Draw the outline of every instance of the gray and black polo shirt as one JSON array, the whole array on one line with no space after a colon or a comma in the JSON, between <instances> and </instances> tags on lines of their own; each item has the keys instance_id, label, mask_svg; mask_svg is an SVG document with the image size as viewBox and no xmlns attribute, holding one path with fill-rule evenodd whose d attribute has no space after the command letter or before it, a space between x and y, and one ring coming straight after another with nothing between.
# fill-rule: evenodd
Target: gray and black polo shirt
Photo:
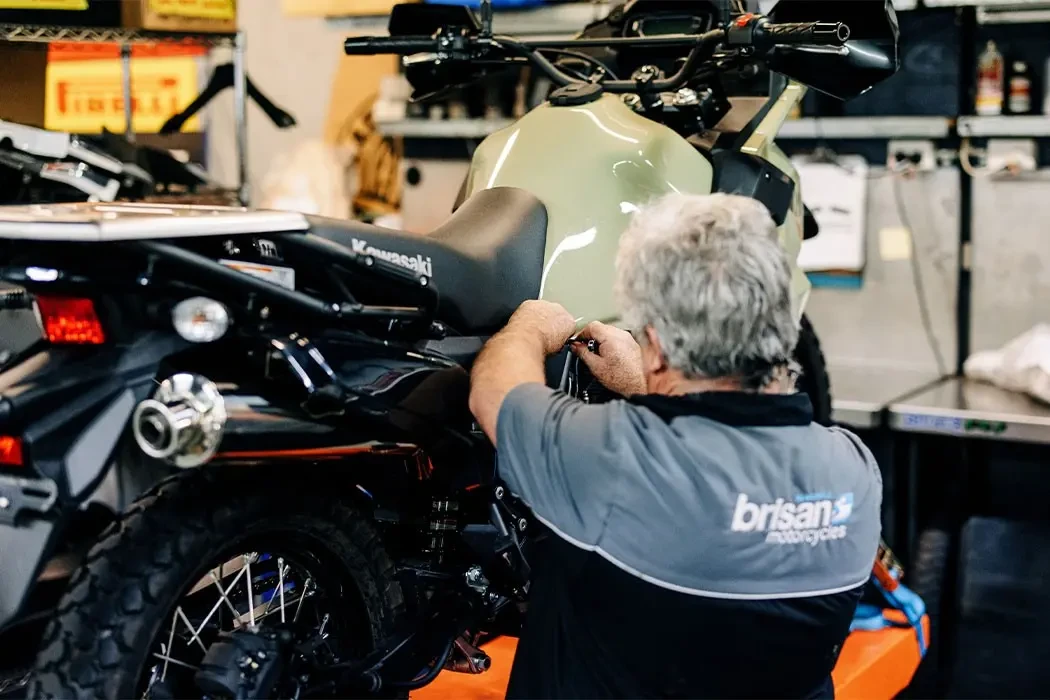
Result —
<instances>
[{"instance_id":1,"label":"gray and black polo shirt","mask_svg":"<svg viewBox=\"0 0 1050 700\"><path fill-rule=\"evenodd\" d=\"M590 406L535 383L516 387L503 402L498 419L499 476L554 534L543 542L534 565L529 608L511 679L508 698L668 697L832 697L830 676L873 563L880 535L881 477L875 460L863 444L848 431L813 424L811 402L804 394L784 395L719 392L676 397L646 396Z\"/></svg>"}]
</instances>

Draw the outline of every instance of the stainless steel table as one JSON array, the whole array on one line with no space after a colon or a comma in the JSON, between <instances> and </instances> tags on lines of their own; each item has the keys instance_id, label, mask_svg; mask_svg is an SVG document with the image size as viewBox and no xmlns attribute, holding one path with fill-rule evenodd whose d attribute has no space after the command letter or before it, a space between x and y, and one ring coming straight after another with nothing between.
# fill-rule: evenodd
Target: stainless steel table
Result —
<instances>
[{"instance_id":1,"label":"stainless steel table","mask_svg":"<svg viewBox=\"0 0 1050 700\"><path fill-rule=\"evenodd\" d=\"M988 384L959 378L948 378L925 390L893 403L888 410L890 427L898 431L950 435L963 437L1020 442L1050 444L1050 407L1021 394L1008 392Z\"/></svg>"},{"instance_id":2,"label":"stainless steel table","mask_svg":"<svg viewBox=\"0 0 1050 700\"><path fill-rule=\"evenodd\" d=\"M935 372L909 370L899 370L841 365L834 365L829 368L833 401L833 420L840 425L860 429L873 429L883 426L883 414L887 407L897 400L933 385L940 379Z\"/></svg>"}]
</instances>

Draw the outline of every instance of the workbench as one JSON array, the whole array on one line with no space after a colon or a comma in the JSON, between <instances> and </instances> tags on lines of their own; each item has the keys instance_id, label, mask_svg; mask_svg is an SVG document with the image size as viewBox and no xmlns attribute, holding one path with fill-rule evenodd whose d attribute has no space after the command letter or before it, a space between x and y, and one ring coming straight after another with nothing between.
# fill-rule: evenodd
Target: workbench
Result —
<instances>
[{"instance_id":1,"label":"workbench","mask_svg":"<svg viewBox=\"0 0 1050 700\"><path fill-rule=\"evenodd\" d=\"M898 477L904 471L897 466L897 439L886 427L887 408L897 401L935 385L941 380L935 370L894 369L839 364L829 366L834 422L857 433L871 451L879 465L882 476L884 495L881 512L883 537L897 552L907 554L910 543L907 536L899 537L900 533L911 533L913 529L907 510L907 483Z\"/></svg>"},{"instance_id":2,"label":"workbench","mask_svg":"<svg viewBox=\"0 0 1050 700\"><path fill-rule=\"evenodd\" d=\"M1036 401L1022 394L1003 390L989 384L961 378L952 377L892 403L888 410L889 427L897 431L1050 445L1050 406Z\"/></svg>"},{"instance_id":3,"label":"workbench","mask_svg":"<svg viewBox=\"0 0 1050 700\"><path fill-rule=\"evenodd\" d=\"M833 402L833 420L838 424L860 430L871 430L883 427L886 409L896 401L936 384L940 378L936 372L924 370L890 369L841 365L833 365L829 369Z\"/></svg>"}]
</instances>

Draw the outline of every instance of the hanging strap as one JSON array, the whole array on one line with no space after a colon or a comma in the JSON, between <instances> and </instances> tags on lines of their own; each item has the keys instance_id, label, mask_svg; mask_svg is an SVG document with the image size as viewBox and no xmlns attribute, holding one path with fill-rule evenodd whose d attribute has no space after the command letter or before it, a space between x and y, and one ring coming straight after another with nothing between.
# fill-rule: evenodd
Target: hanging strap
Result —
<instances>
[{"instance_id":1,"label":"hanging strap","mask_svg":"<svg viewBox=\"0 0 1050 700\"><path fill-rule=\"evenodd\" d=\"M892 552L884 543L880 542L878 555L874 564L871 579L872 586L881 593L890 608L885 608L867 604L858 605L850 629L870 631L892 627L912 627L915 631L921 657L925 655L928 645L925 630L922 623L926 610L925 602L915 593L900 582L903 571ZM886 617L886 609L900 611L905 617L905 623Z\"/></svg>"}]
</instances>

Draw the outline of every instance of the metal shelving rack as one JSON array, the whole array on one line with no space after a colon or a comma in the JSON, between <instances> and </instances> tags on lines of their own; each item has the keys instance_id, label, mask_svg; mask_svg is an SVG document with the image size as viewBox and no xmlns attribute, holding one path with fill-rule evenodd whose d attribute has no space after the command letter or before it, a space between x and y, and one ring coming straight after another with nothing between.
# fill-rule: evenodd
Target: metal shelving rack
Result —
<instances>
[{"instance_id":1,"label":"metal shelving rack","mask_svg":"<svg viewBox=\"0 0 1050 700\"><path fill-rule=\"evenodd\" d=\"M828 117L824 118L803 118L787 121L778 133L777 140L824 139L942 139L950 136L950 120L943 117ZM512 124L514 120L504 119L490 120L478 119L440 120L411 119L401 121L376 124L384 135L412 138L453 139L480 139Z\"/></svg>"},{"instance_id":2,"label":"metal shelving rack","mask_svg":"<svg viewBox=\"0 0 1050 700\"><path fill-rule=\"evenodd\" d=\"M40 43L66 42L118 44L121 49L125 129L125 137L134 142L135 138L132 121L131 76L131 46L146 44L176 44L202 46L209 48L232 48L234 75L234 104L235 126L238 160L238 198L242 204L247 204L250 196L248 184L247 159L247 101L245 67L245 37L243 31L232 34L157 32L135 29L98 27L77 27L0 23L0 41Z\"/></svg>"},{"instance_id":3,"label":"metal shelving rack","mask_svg":"<svg viewBox=\"0 0 1050 700\"><path fill-rule=\"evenodd\" d=\"M1002 116L967 116L958 118L957 128L959 135L964 137L1011 138L1050 138L1050 115L1004 115Z\"/></svg>"}]
</instances>

